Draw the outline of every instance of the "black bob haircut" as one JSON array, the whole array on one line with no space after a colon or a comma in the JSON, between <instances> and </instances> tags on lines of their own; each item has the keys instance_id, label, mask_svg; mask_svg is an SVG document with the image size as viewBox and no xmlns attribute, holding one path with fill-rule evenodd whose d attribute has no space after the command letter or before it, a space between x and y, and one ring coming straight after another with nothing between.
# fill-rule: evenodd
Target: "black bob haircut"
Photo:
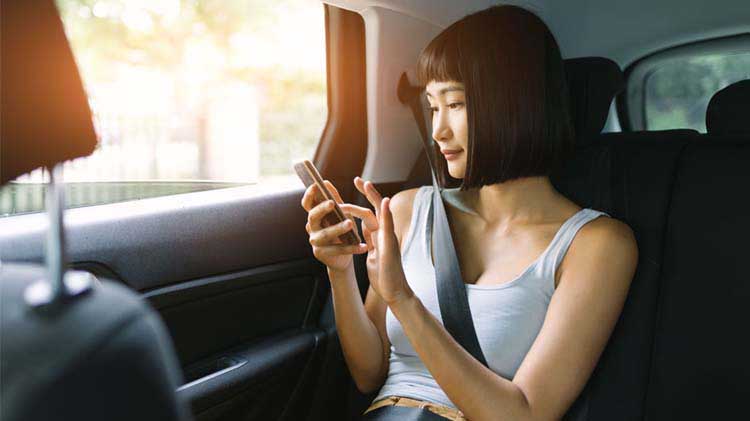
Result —
<instances>
[{"instance_id":1,"label":"black bob haircut","mask_svg":"<svg viewBox=\"0 0 750 421\"><path fill-rule=\"evenodd\" d=\"M441 82L454 81L463 83L465 91L468 132L467 169L460 186L462 191L524 177L551 175L558 171L573 148L574 136L562 58L556 40L544 22L533 13L515 6L502 5L492 7L466 16L445 29L422 50L417 61L417 78L421 87L432 81ZM449 175L444 157L440 156L438 143L432 142L439 182L445 187L454 187L458 180Z\"/></svg>"}]
</instances>

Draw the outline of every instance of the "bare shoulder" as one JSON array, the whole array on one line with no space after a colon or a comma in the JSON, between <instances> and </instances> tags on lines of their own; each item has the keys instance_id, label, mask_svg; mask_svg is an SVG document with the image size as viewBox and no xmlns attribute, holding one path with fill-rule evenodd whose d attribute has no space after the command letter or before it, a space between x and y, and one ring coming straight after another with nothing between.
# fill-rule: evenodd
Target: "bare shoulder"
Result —
<instances>
[{"instance_id":1,"label":"bare shoulder","mask_svg":"<svg viewBox=\"0 0 750 421\"><path fill-rule=\"evenodd\" d=\"M390 209L393 215L394 223L394 229L401 246L403 237L408 231L413 209L414 200L419 189L418 187L401 191L392 196L390 203Z\"/></svg>"},{"instance_id":2,"label":"bare shoulder","mask_svg":"<svg viewBox=\"0 0 750 421\"><path fill-rule=\"evenodd\" d=\"M586 239L584 242L593 243L597 246L606 248L612 251L618 251L630 254L634 253L637 254L637 245L634 233L629 225L619 220L611 217L601 216L584 225L581 229L579 235Z\"/></svg>"},{"instance_id":3,"label":"bare shoulder","mask_svg":"<svg viewBox=\"0 0 750 421\"><path fill-rule=\"evenodd\" d=\"M567 272L575 272L580 275L585 272L596 272L605 268L619 272L620 276L613 277L623 282L630 283L638 258L638 249L635 236L630 226L619 220L604 216L600 216L582 226L570 246L560 266L559 274Z\"/></svg>"}]
</instances>

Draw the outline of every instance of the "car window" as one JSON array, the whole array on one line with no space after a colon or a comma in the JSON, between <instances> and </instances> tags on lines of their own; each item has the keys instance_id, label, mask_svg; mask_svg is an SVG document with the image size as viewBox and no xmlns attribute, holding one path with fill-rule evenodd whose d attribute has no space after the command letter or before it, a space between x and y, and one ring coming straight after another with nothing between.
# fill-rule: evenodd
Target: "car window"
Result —
<instances>
[{"instance_id":1,"label":"car window","mask_svg":"<svg viewBox=\"0 0 750 421\"><path fill-rule=\"evenodd\" d=\"M726 55L718 54L674 59L660 65L646 78L645 87L646 94L645 99L646 124L647 130L658 130L680 128L694 129L706 133L706 109L714 93L737 81L750 78L750 53Z\"/></svg>"},{"instance_id":2,"label":"car window","mask_svg":"<svg viewBox=\"0 0 750 421\"><path fill-rule=\"evenodd\" d=\"M325 32L323 4L306 0L255 1L237 0L56 0L88 96L99 144L92 155L63 164L67 207L84 206L257 183L275 183L281 187L301 184L292 171L292 161L303 158L311 159L327 118ZM0 216L41 211L44 206L45 172L41 168L19 178L0 190Z\"/></svg>"},{"instance_id":3,"label":"car window","mask_svg":"<svg viewBox=\"0 0 750 421\"><path fill-rule=\"evenodd\" d=\"M691 128L706 133L705 118L708 104L714 93L737 81L750 78L750 53L725 55L719 54L669 60L655 68L645 81L645 106L646 128L650 130L657 130L679 128Z\"/></svg>"}]
</instances>

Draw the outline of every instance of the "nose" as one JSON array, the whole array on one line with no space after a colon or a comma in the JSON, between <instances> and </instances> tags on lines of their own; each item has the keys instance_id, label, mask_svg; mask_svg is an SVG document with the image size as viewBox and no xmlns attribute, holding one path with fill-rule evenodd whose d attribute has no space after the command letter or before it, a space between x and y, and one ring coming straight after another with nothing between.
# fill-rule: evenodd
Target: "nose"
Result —
<instances>
[{"instance_id":1,"label":"nose","mask_svg":"<svg viewBox=\"0 0 750 421\"><path fill-rule=\"evenodd\" d=\"M433 114L432 129L432 136L435 141L444 141L449 140L452 136L452 132L448 123L447 113L438 110Z\"/></svg>"}]
</instances>

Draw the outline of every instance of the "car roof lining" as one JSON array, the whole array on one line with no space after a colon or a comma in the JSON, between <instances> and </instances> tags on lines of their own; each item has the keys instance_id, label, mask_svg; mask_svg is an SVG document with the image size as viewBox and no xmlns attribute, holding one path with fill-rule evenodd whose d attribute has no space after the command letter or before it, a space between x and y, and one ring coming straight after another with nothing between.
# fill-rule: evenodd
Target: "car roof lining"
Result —
<instances>
[{"instance_id":1,"label":"car roof lining","mask_svg":"<svg viewBox=\"0 0 750 421\"><path fill-rule=\"evenodd\" d=\"M538 14L550 27L557 38L564 58L587 56L603 56L614 60L623 68L635 60L651 52L699 40L750 32L750 8L745 0L717 0L707 7L705 0L664 0L657 2L643 1L591 0L524 0L520 1L470 0L458 2L450 0L324 0L324 2L361 13L368 8L377 7L418 19L440 29L468 14L496 4L512 4L524 7Z\"/></svg>"}]
</instances>

